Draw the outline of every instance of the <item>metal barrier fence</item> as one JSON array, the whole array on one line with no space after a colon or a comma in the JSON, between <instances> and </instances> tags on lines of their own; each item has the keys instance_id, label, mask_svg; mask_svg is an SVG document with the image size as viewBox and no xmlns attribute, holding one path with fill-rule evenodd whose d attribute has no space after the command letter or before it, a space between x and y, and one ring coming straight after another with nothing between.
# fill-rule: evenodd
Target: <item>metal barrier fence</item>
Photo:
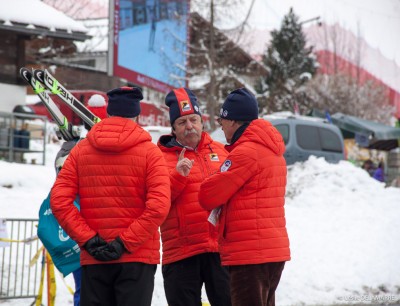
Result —
<instances>
[{"instance_id":1,"label":"metal barrier fence","mask_svg":"<svg viewBox=\"0 0 400 306\"><path fill-rule=\"evenodd\" d=\"M5 220L7 232L7 239L0 242L0 248L0 300L8 299L31 298L36 298L38 292L40 281L40 276L41 270L39 266L41 263L41 256L30 265L31 261L39 251L42 245L39 239L30 240L37 235L38 219L2 219Z\"/></svg>"},{"instance_id":2,"label":"metal barrier fence","mask_svg":"<svg viewBox=\"0 0 400 306\"><path fill-rule=\"evenodd\" d=\"M0 111L0 158L13 162L17 162L22 163L26 162L25 154L34 153L41 153L42 157L42 165L45 165L46 153L47 131L47 117L44 116L20 113L9 113ZM44 123L33 123L37 119L41 119ZM35 141L36 145L31 148L31 140Z\"/></svg>"}]
</instances>

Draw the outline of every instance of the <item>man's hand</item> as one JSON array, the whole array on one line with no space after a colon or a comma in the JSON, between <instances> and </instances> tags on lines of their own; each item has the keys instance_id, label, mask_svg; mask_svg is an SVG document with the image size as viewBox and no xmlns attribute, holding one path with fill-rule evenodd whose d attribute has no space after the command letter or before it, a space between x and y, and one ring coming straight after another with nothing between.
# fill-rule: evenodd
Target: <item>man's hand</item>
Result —
<instances>
[{"instance_id":1,"label":"man's hand","mask_svg":"<svg viewBox=\"0 0 400 306\"><path fill-rule=\"evenodd\" d=\"M188 176L190 172L194 162L194 160L189 160L189 159L184 157L184 156L186 149L187 148L183 148L178 158L178 162L176 166L176 169L179 174L186 177Z\"/></svg>"},{"instance_id":2,"label":"man's hand","mask_svg":"<svg viewBox=\"0 0 400 306\"><path fill-rule=\"evenodd\" d=\"M97 234L86 242L83 247L84 247L91 256L95 257L99 250L99 249L104 248L107 244L108 243Z\"/></svg>"},{"instance_id":3,"label":"man's hand","mask_svg":"<svg viewBox=\"0 0 400 306\"><path fill-rule=\"evenodd\" d=\"M118 236L117 238L109 243L104 247L100 248L96 254L94 255L95 259L99 260L100 261L107 261L116 260L120 258L125 251L127 251L122 241Z\"/></svg>"}]
</instances>

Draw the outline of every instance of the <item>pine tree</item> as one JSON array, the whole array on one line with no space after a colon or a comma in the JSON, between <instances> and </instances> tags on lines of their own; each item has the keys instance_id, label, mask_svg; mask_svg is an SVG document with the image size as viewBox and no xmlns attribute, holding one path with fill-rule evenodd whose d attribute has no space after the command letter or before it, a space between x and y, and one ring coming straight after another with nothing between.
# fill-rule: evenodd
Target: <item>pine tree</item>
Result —
<instances>
[{"instance_id":1,"label":"pine tree","mask_svg":"<svg viewBox=\"0 0 400 306\"><path fill-rule=\"evenodd\" d=\"M306 41L301 24L291 8L288 14L285 16L280 29L271 32L272 38L266 54L264 55L263 60L270 72L266 79L262 79L256 87L261 95L260 103L265 112L288 110L293 110L296 103L301 110L307 108L307 98L303 86L316 72L316 61L312 51L312 47L306 47Z\"/></svg>"}]
</instances>

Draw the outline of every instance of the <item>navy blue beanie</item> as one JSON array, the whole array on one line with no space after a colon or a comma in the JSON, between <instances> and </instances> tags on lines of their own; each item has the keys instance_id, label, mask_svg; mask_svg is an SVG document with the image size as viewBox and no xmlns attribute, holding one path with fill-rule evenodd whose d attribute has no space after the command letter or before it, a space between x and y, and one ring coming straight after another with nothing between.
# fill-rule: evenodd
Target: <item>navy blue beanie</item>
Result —
<instances>
[{"instance_id":1,"label":"navy blue beanie","mask_svg":"<svg viewBox=\"0 0 400 306\"><path fill-rule=\"evenodd\" d=\"M220 118L225 119L239 121L250 121L254 120L258 118L258 104L255 98L248 90L244 88L240 88L233 91L228 95L223 104L220 111Z\"/></svg>"},{"instance_id":2,"label":"navy blue beanie","mask_svg":"<svg viewBox=\"0 0 400 306\"><path fill-rule=\"evenodd\" d=\"M201 114L197 99L197 98L191 90L186 88L180 88L172 90L168 93L165 99L165 103L169 108L170 122L172 126L174 122L177 118L187 115L192 114L197 114L201 116Z\"/></svg>"},{"instance_id":3,"label":"navy blue beanie","mask_svg":"<svg viewBox=\"0 0 400 306\"><path fill-rule=\"evenodd\" d=\"M110 116L116 116L130 118L136 117L140 114L141 110L140 106L140 102L143 98L142 93L139 88L133 87L122 87L111 90L107 92L108 97L108 101L107 112Z\"/></svg>"}]
</instances>

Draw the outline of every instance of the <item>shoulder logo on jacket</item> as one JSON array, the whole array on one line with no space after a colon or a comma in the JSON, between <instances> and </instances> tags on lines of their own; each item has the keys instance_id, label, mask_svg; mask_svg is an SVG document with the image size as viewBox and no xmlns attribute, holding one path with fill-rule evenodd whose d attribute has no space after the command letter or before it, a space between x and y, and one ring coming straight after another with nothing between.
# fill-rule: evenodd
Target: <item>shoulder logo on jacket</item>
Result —
<instances>
[{"instance_id":1,"label":"shoulder logo on jacket","mask_svg":"<svg viewBox=\"0 0 400 306\"><path fill-rule=\"evenodd\" d=\"M210 160L213 161L219 161L219 158L217 153L211 153L209 154L210 156Z\"/></svg>"},{"instance_id":2,"label":"shoulder logo on jacket","mask_svg":"<svg viewBox=\"0 0 400 306\"><path fill-rule=\"evenodd\" d=\"M231 167L232 163L230 160L226 160L221 166L220 170L221 172L225 172Z\"/></svg>"}]
</instances>

